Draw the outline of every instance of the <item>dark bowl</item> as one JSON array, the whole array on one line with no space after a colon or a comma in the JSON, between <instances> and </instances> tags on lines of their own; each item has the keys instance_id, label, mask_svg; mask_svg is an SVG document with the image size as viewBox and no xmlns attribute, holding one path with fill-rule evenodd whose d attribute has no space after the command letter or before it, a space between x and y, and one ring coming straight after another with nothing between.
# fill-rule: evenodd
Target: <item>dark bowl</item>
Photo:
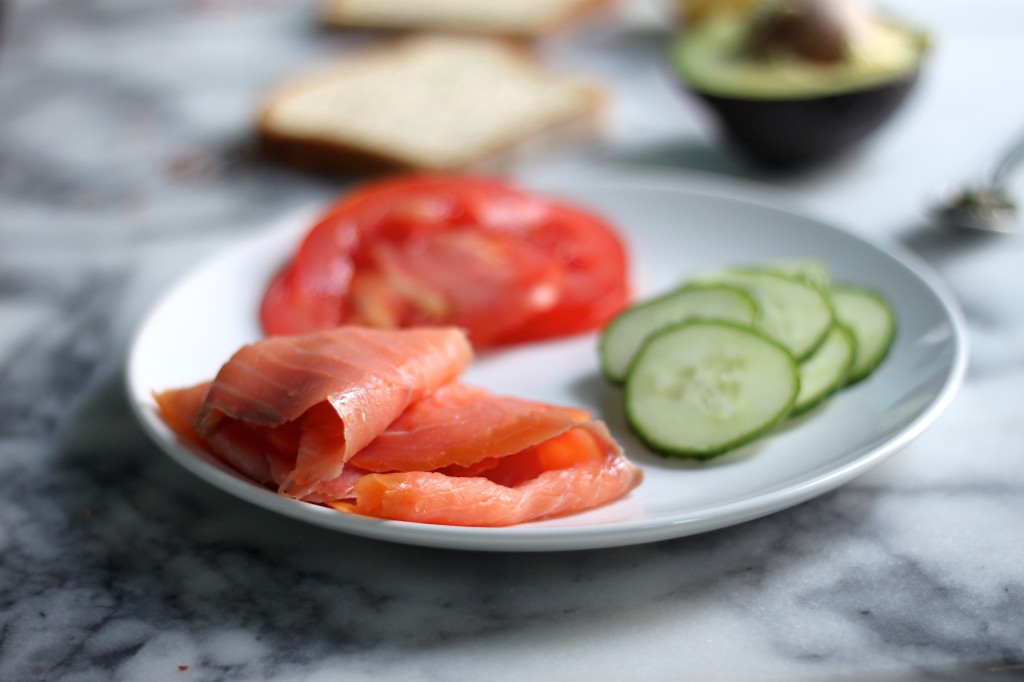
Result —
<instances>
[{"instance_id":1,"label":"dark bowl","mask_svg":"<svg viewBox=\"0 0 1024 682\"><path fill-rule=\"evenodd\" d=\"M891 118L914 88L930 48L928 34L897 19L880 18L875 21L890 35L898 36L904 48L909 49L903 69L874 72L849 70L845 64L819 71L811 62L796 60L790 72L782 61L763 71L750 72L738 81L729 62L739 53L748 28L747 19L721 19L684 30L671 44L669 58L677 82L711 114L723 140L758 164L774 169L802 169L835 159L854 149ZM755 73L761 73L759 82L748 80ZM776 84L771 80L785 74Z\"/></svg>"},{"instance_id":2,"label":"dark bowl","mask_svg":"<svg viewBox=\"0 0 1024 682\"><path fill-rule=\"evenodd\" d=\"M821 96L778 99L753 99L704 93L687 86L688 90L713 114L722 135L728 143L757 163L766 167L784 169L800 169L832 160L850 151L885 123L903 103L917 81L919 68L892 81L865 89Z\"/></svg>"}]
</instances>

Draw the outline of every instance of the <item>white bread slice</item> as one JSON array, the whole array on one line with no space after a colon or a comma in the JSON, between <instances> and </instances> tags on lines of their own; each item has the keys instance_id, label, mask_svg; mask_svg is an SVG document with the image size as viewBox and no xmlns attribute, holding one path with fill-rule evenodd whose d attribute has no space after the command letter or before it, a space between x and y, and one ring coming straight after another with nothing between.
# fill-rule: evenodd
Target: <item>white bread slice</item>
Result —
<instances>
[{"instance_id":1,"label":"white bread slice","mask_svg":"<svg viewBox=\"0 0 1024 682\"><path fill-rule=\"evenodd\" d=\"M575 138L596 133L601 97L597 91L551 74L523 51L504 42L480 38L431 36L404 39L384 48L344 60L284 87L269 98L260 117L260 131L266 153L282 161L327 170L356 172L397 169L419 171L498 171L531 141L546 146L557 138Z\"/></svg>"},{"instance_id":2,"label":"white bread slice","mask_svg":"<svg viewBox=\"0 0 1024 682\"><path fill-rule=\"evenodd\" d=\"M421 30L463 33L480 33L506 37L529 39L537 38L565 27L596 8L609 4L608 0L325 0L323 7L323 21L332 26L382 29Z\"/></svg>"}]
</instances>

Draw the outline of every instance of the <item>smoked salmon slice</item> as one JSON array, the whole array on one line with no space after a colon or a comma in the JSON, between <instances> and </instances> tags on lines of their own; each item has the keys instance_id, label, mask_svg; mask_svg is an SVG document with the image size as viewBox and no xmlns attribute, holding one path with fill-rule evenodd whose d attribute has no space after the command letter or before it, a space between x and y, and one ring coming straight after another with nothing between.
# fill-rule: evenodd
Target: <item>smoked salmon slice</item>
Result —
<instances>
[{"instance_id":1,"label":"smoked salmon slice","mask_svg":"<svg viewBox=\"0 0 1024 682\"><path fill-rule=\"evenodd\" d=\"M196 418L210 389L211 382L206 382L192 387L168 390L154 395L162 418L181 440L190 446L210 451L227 464L253 481L268 486L279 486L294 466L294 451L290 458L281 451L279 438L274 438L274 429L260 428L250 428L238 421L226 421L207 439L200 437L195 428Z\"/></svg>"},{"instance_id":2,"label":"smoked salmon slice","mask_svg":"<svg viewBox=\"0 0 1024 682\"><path fill-rule=\"evenodd\" d=\"M460 526L505 526L587 510L620 498L642 482L642 471L626 459L602 423L589 421L552 440L505 459L499 465L480 476L460 477L438 472L417 471L364 475L353 486L354 504L343 501L328 505L344 511L393 520ZM499 482L502 473L507 480Z\"/></svg>"},{"instance_id":3,"label":"smoked salmon slice","mask_svg":"<svg viewBox=\"0 0 1024 682\"><path fill-rule=\"evenodd\" d=\"M289 424L297 424L298 448L293 471L281 484L280 493L299 498L309 492L316 482L339 477L346 461L384 431L410 405L458 376L471 360L472 350L463 332L453 328L414 328L395 332L352 326L294 337L275 337L244 346L223 366L215 378L196 417L195 430L199 437L210 443L220 431L240 422L251 428L277 429Z\"/></svg>"},{"instance_id":4,"label":"smoked salmon slice","mask_svg":"<svg viewBox=\"0 0 1024 682\"><path fill-rule=\"evenodd\" d=\"M641 482L641 471L627 460L605 426L585 410L493 394L487 390L452 381L470 361L470 349L462 332L447 327L389 331L351 327L297 337L277 337L245 346L224 365L213 382L154 394L161 417L184 443L207 450L251 480L295 498L369 516L437 524L488 526L509 525L589 509L621 497Z\"/></svg>"},{"instance_id":5,"label":"smoked salmon slice","mask_svg":"<svg viewBox=\"0 0 1024 682\"><path fill-rule=\"evenodd\" d=\"M593 420L589 412L579 408L563 407L512 397L495 395L484 389L460 383L453 383L439 389L431 395L413 404L379 436L350 460L351 464L372 472L431 471L450 466L468 467L490 458L498 458L517 453L558 436L576 426Z\"/></svg>"}]
</instances>

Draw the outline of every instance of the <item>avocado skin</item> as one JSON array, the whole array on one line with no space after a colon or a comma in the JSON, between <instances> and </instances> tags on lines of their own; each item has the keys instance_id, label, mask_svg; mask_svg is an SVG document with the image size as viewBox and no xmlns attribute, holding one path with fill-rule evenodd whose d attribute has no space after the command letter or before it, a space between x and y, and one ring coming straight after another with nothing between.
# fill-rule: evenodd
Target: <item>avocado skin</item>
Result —
<instances>
[{"instance_id":1,"label":"avocado skin","mask_svg":"<svg viewBox=\"0 0 1024 682\"><path fill-rule=\"evenodd\" d=\"M767 168L783 170L800 170L832 160L848 152L885 122L900 106L915 85L920 69L915 69L895 80L869 88L821 96L781 99L750 99L732 96L714 95L691 89L716 115L722 131L729 142L755 162Z\"/></svg>"}]
</instances>

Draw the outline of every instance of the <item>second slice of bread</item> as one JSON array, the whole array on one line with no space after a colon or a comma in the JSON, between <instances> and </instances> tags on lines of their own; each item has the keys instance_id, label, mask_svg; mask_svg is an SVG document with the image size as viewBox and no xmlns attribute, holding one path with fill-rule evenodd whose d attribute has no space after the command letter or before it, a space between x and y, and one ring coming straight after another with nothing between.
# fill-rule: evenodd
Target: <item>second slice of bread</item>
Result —
<instances>
[{"instance_id":1,"label":"second slice of bread","mask_svg":"<svg viewBox=\"0 0 1024 682\"><path fill-rule=\"evenodd\" d=\"M594 89L552 74L518 48L494 39L433 36L405 39L387 47L344 60L285 86L269 98L260 117L260 130L265 149L272 156L290 163L336 171L417 170L497 170L525 147L548 144L568 137L591 136L595 131L602 96Z\"/></svg>"},{"instance_id":2,"label":"second slice of bread","mask_svg":"<svg viewBox=\"0 0 1024 682\"><path fill-rule=\"evenodd\" d=\"M327 24L339 27L409 30L421 30L485 34L520 39L535 39L558 30L571 24L581 17L609 4L609 0L323 0L323 17Z\"/></svg>"}]
</instances>

